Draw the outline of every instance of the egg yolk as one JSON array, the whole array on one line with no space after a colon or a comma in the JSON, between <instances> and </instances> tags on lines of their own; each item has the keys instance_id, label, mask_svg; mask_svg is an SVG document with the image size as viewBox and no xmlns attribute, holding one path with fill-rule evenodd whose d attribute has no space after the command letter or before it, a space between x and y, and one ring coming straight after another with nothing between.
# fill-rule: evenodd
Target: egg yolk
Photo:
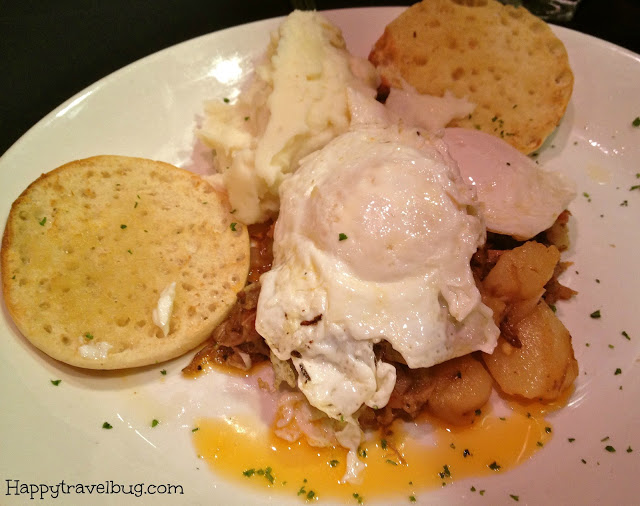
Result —
<instances>
[{"instance_id":1,"label":"egg yolk","mask_svg":"<svg viewBox=\"0 0 640 506\"><path fill-rule=\"evenodd\" d=\"M474 424L466 427L450 427L426 416L412 424L395 423L383 433L375 432L359 448L359 458L366 466L361 484L355 485L341 482L345 469L347 451L343 448L315 448L302 441L292 443L276 437L270 428L258 420L247 417L232 417L198 420L193 440L198 456L206 461L214 473L227 480L251 487L264 488L290 496L303 496L305 500L323 498L358 500L391 497L416 497L421 491L449 485L459 480L505 472L530 458L548 442L552 435L551 425L544 419L545 413L560 406L534 403L518 403L507 401L508 413L502 416L487 411L478 416Z\"/></svg>"}]
</instances>

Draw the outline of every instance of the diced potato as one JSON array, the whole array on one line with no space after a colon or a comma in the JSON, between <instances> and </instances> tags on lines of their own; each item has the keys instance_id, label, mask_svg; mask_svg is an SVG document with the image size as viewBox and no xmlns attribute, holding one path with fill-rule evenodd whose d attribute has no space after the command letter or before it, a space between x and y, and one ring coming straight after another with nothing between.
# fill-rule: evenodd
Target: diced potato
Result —
<instances>
[{"instance_id":1,"label":"diced potato","mask_svg":"<svg viewBox=\"0 0 640 506\"><path fill-rule=\"evenodd\" d=\"M496 264L483 281L484 290L494 296L522 300L540 296L544 289L544 285L551 279L554 269L560 258L559 250L554 246L547 247L540 243L530 241L512 250L506 251L501 255Z\"/></svg>"},{"instance_id":2,"label":"diced potato","mask_svg":"<svg viewBox=\"0 0 640 506\"><path fill-rule=\"evenodd\" d=\"M534 310L513 326L512 330L521 344L520 348L512 346L501 337L492 355L484 354L484 360L490 373L505 393L517 395L530 399L552 400L558 398L562 392L572 384L578 374L578 365L574 357L570 333L545 302L541 300Z\"/></svg>"},{"instance_id":3,"label":"diced potato","mask_svg":"<svg viewBox=\"0 0 640 506\"><path fill-rule=\"evenodd\" d=\"M500 326L500 324L506 314L508 308L506 303L501 299L497 297L489 295L486 293L482 293L482 302L492 310L494 323L498 326Z\"/></svg>"},{"instance_id":4,"label":"diced potato","mask_svg":"<svg viewBox=\"0 0 640 506\"><path fill-rule=\"evenodd\" d=\"M434 366L430 370L433 374L432 379L434 387L428 402L429 410L438 417L448 422L458 425L469 424L473 419L475 410L481 408L488 400L492 390L493 381L490 375L486 370L482 363L471 355L465 355Z\"/></svg>"}]
</instances>

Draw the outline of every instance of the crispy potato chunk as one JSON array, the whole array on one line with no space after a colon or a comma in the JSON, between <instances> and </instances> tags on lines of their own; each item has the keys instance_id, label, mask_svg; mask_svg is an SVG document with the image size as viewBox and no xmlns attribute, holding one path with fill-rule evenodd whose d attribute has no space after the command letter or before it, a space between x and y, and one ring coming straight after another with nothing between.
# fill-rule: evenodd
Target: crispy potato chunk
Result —
<instances>
[{"instance_id":1,"label":"crispy potato chunk","mask_svg":"<svg viewBox=\"0 0 640 506\"><path fill-rule=\"evenodd\" d=\"M471 355L465 355L434 366L430 370L433 374L432 379L434 387L428 402L429 409L433 414L446 421L458 425L471 423L475 411L483 406L488 400L492 390L493 380L480 361L476 359Z\"/></svg>"},{"instance_id":2,"label":"crispy potato chunk","mask_svg":"<svg viewBox=\"0 0 640 506\"><path fill-rule=\"evenodd\" d=\"M484 289L492 296L514 300L525 300L541 296L544 291L545 284L551 279L556 265L560 258L560 253L555 246L547 247L540 243L531 241L511 250L505 251L483 281Z\"/></svg>"},{"instance_id":3,"label":"crispy potato chunk","mask_svg":"<svg viewBox=\"0 0 640 506\"><path fill-rule=\"evenodd\" d=\"M517 395L530 399L554 400L572 384L578 374L578 364L574 357L570 333L545 302L541 300L532 312L511 327L521 346L514 347L501 337L492 355L484 354L484 361L491 374L504 392L513 395Z\"/></svg>"}]
</instances>

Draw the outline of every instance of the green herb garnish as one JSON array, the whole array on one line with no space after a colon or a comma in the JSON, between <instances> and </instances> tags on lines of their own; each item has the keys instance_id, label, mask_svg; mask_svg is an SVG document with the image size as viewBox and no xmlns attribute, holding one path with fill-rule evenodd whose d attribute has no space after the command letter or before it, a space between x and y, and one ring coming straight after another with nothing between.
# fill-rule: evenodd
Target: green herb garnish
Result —
<instances>
[{"instance_id":1,"label":"green herb garnish","mask_svg":"<svg viewBox=\"0 0 640 506\"><path fill-rule=\"evenodd\" d=\"M102 426L103 429L112 429L112 425L110 423L106 422L104 422Z\"/></svg>"},{"instance_id":2,"label":"green herb garnish","mask_svg":"<svg viewBox=\"0 0 640 506\"><path fill-rule=\"evenodd\" d=\"M56 379L58 380L50 380L52 385L57 386L61 383L61 379Z\"/></svg>"},{"instance_id":3,"label":"green herb garnish","mask_svg":"<svg viewBox=\"0 0 640 506\"><path fill-rule=\"evenodd\" d=\"M594 319L599 319L601 317L601 313L600 310L596 310L590 314L590 317Z\"/></svg>"}]
</instances>

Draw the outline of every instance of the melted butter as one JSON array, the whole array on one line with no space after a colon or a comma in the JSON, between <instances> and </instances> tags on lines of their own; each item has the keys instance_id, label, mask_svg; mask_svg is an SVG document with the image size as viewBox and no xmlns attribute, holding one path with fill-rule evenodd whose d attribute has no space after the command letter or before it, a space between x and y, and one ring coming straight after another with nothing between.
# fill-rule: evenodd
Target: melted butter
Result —
<instances>
[{"instance_id":1,"label":"melted butter","mask_svg":"<svg viewBox=\"0 0 640 506\"><path fill-rule=\"evenodd\" d=\"M325 497L351 500L355 498L407 497L425 489L446 486L460 479L504 472L529 459L548 442L552 434L551 425L543 419L543 414L562 404L548 405L535 403L519 404L508 402L509 413L502 416L486 413L477 418L473 425L465 427L449 427L429 418L424 418L410 425L395 424L383 435L376 433L362 445L361 459L367 467L360 485L345 484L340 481L345 472L346 450L339 448L314 448L303 442L290 443L276 437L268 427L258 420L245 417L233 417L218 419L202 419L197 422L199 429L194 435L194 445L199 456L208 462L211 469L221 477L251 487L261 488L268 487L270 492L280 491L287 495L307 497L312 492L315 499Z\"/></svg>"}]
</instances>

